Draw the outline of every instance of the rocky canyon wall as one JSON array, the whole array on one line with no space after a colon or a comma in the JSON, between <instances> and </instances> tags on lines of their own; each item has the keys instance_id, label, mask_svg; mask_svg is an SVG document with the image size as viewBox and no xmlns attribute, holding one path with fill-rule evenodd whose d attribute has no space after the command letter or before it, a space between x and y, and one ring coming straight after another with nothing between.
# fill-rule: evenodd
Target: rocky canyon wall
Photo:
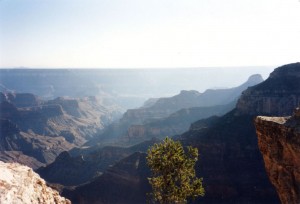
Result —
<instances>
[{"instance_id":1,"label":"rocky canyon wall","mask_svg":"<svg viewBox=\"0 0 300 204\"><path fill-rule=\"evenodd\" d=\"M282 203L286 204L293 203L300 203L300 109L298 108L291 117L269 117L259 116L255 119L255 123L259 148L262 153L267 173L271 182L275 187Z\"/></svg>"}]
</instances>

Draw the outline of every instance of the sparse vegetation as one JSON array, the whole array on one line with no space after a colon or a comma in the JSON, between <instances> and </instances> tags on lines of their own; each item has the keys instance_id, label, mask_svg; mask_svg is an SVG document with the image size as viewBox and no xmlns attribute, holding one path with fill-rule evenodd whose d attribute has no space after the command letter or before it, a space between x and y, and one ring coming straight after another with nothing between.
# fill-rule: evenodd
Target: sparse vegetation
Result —
<instances>
[{"instance_id":1,"label":"sparse vegetation","mask_svg":"<svg viewBox=\"0 0 300 204\"><path fill-rule=\"evenodd\" d=\"M147 160L148 165L152 172L152 177L148 179L152 187L153 192L149 194L151 202L164 204L171 203L186 203L188 198L194 199L199 196L204 196L205 192L202 183L203 178L197 178L195 172L194 166L198 159L198 149L190 146L187 147L187 152L184 151L182 144L178 141L174 141L167 137L162 143L153 145L148 151Z\"/></svg>"}]
</instances>

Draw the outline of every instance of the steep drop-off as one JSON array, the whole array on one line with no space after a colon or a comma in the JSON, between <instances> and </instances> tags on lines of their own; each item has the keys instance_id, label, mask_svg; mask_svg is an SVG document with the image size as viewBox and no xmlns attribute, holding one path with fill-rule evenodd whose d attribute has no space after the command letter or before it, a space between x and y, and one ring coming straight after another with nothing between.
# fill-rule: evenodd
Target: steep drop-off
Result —
<instances>
[{"instance_id":1,"label":"steep drop-off","mask_svg":"<svg viewBox=\"0 0 300 204\"><path fill-rule=\"evenodd\" d=\"M255 123L259 148L263 156L266 170L270 180L274 186L275 186L280 199L283 204L300 203L300 109L297 109L292 117L269 117L259 116L255 119Z\"/></svg>"}]
</instances>

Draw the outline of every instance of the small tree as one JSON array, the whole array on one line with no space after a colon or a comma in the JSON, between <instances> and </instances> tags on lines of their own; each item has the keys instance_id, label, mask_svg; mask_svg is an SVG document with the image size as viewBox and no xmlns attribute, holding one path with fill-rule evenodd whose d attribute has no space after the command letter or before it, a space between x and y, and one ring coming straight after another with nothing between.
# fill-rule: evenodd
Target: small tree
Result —
<instances>
[{"instance_id":1,"label":"small tree","mask_svg":"<svg viewBox=\"0 0 300 204\"><path fill-rule=\"evenodd\" d=\"M180 142L178 141L175 142L167 137L163 142L159 144L155 144L148 150L147 161L148 165L152 172L153 177L148 179L153 191L150 195L154 201L162 204L173 203L186 203L188 198L195 198L198 196L204 196L205 192L202 183L203 178L197 178L195 174L195 170L194 168L195 164L198 159L198 149L190 146L187 147L187 153L185 153L184 149Z\"/></svg>"}]
</instances>

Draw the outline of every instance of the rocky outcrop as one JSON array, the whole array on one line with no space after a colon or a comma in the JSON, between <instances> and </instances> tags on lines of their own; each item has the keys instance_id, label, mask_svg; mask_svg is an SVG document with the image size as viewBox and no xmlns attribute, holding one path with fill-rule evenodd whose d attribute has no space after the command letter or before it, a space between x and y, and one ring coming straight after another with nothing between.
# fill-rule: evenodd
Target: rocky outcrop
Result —
<instances>
[{"instance_id":1,"label":"rocky outcrop","mask_svg":"<svg viewBox=\"0 0 300 204\"><path fill-rule=\"evenodd\" d=\"M45 181L39 177L39 175L33 172L31 168L15 163L5 163L0 161L0 203L12 203L35 204L43 203L48 204L71 204L71 202L63 197L61 197L57 191L47 186Z\"/></svg>"},{"instance_id":2,"label":"rocky outcrop","mask_svg":"<svg viewBox=\"0 0 300 204\"><path fill-rule=\"evenodd\" d=\"M271 117L259 116L255 119L256 131L258 139L258 145L264 159L265 167L271 182L275 186L281 202L285 204L296 203L300 203L300 109L297 109L292 117Z\"/></svg>"}]
</instances>

